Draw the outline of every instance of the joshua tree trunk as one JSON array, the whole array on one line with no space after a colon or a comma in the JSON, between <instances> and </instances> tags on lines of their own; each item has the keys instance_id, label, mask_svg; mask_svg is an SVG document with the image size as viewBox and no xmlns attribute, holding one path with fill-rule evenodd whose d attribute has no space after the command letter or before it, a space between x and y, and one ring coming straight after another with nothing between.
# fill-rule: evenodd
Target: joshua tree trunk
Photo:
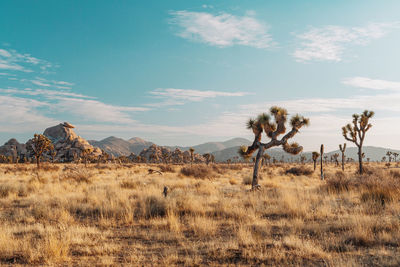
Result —
<instances>
[{"instance_id":1,"label":"joshua tree trunk","mask_svg":"<svg viewBox=\"0 0 400 267\"><path fill-rule=\"evenodd\" d=\"M314 160L314 172L316 169L316 160Z\"/></svg>"},{"instance_id":2,"label":"joshua tree trunk","mask_svg":"<svg viewBox=\"0 0 400 267\"><path fill-rule=\"evenodd\" d=\"M321 154L320 162L321 176L321 180L324 180L323 165L323 159L324 147L322 143L320 150L320 156Z\"/></svg>"},{"instance_id":3,"label":"joshua tree trunk","mask_svg":"<svg viewBox=\"0 0 400 267\"><path fill-rule=\"evenodd\" d=\"M37 168L40 169L40 156L36 156L36 158Z\"/></svg>"},{"instance_id":4,"label":"joshua tree trunk","mask_svg":"<svg viewBox=\"0 0 400 267\"><path fill-rule=\"evenodd\" d=\"M344 153L342 153L342 171L344 171L345 157Z\"/></svg>"},{"instance_id":5,"label":"joshua tree trunk","mask_svg":"<svg viewBox=\"0 0 400 267\"><path fill-rule=\"evenodd\" d=\"M358 151L359 167L359 174L363 174L363 166L362 162L363 164L362 155L362 146L360 146L362 145L358 146Z\"/></svg>"},{"instance_id":6,"label":"joshua tree trunk","mask_svg":"<svg viewBox=\"0 0 400 267\"><path fill-rule=\"evenodd\" d=\"M264 147L261 146L258 151L255 161L253 174L252 187L253 189L257 188L258 184L259 170L260 161L264 152Z\"/></svg>"}]
</instances>

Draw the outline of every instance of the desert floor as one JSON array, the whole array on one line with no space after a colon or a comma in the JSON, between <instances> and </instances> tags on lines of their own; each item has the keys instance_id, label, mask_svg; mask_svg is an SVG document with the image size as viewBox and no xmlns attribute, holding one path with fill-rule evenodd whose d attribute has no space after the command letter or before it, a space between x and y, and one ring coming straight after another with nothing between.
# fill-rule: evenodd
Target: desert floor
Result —
<instances>
[{"instance_id":1,"label":"desert floor","mask_svg":"<svg viewBox=\"0 0 400 267\"><path fill-rule=\"evenodd\" d=\"M39 172L34 165L22 164L14 165L0 164L0 264L38 265L108 266L113 265L189 265L260 265L353 266L400 266L400 170L394 166L388 169L384 164L372 163L366 164L367 174L360 176L356 174L357 164L347 165L344 173L332 163L325 167L326 181L319 180L319 169L312 173L313 165L280 164L262 167L261 191L249 191L253 166L241 164L190 165L182 166L175 165L131 164L122 165L110 164L85 166L73 164L45 164ZM163 174L148 174L148 168L163 170ZM169 188L167 197L162 194L165 185ZM285 172L293 167L297 167L290 174Z\"/></svg>"}]
</instances>

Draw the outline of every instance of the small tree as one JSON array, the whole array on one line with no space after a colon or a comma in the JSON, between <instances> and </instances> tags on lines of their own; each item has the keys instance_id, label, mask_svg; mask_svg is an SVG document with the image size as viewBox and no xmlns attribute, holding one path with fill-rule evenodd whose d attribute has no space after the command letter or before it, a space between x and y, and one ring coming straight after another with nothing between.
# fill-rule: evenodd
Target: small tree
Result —
<instances>
[{"instance_id":1,"label":"small tree","mask_svg":"<svg viewBox=\"0 0 400 267\"><path fill-rule=\"evenodd\" d=\"M345 157L345 153L344 155L346 148L346 142L345 144L344 142L343 147L340 143L339 148L340 149L342 156L342 171L344 171Z\"/></svg>"},{"instance_id":2,"label":"small tree","mask_svg":"<svg viewBox=\"0 0 400 267\"><path fill-rule=\"evenodd\" d=\"M374 113L375 112L366 110L362 114L358 115L359 114L353 114L353 119L352 124L348 124L342 128L342 133L345 139L351 142L355 143L358 148L359 170L360 175L363 173L362 158L362 148L364 141L366 132L373 126L369 123L369 119L373 117Z\"/></svg>"},{"instance_id":3,"label":"small tree","mask_svg":"<svg viewBox=\"0 0 400 267\"><path fill-rule=\"evenodd\" d=\"M90 155L93 151L93 149L89 148L85 148L87 149L83 149L81 152L81 157L82 157L84 161L85 167L87 167L87 162Z\"/></svg>"},{"instance_id":4,"label":"small tree","mask_svg":"<svg viewBox=\"0 0 400 267\"><path fill-rule=\"evenodd\" d=\"M299 115L296 115L291 118L290 122L292 129L279 140L278 136L286 132L287 111L285 109L278 107L272 107L270 110L270 115L265 113L261 114L255 119L250 119L247 124L247 128L252 130L254 134L254 140L252 145L248 147L242 146L238 153L245 157L251 157L255 151L258 151L255 161L253 175L252 186L252 190L260 188L258 181L258 174L260 162L263 155L264 151L272 147L282 146L285 152L296 155L301 152L303 148L296 143L289 144L288 140L294 137L302 127L309 124L309 120ZM261 140L263 131L270 140L268 143L262 143ZM271 116L275 118L273 123L271 120Z\"/></svg>"},{"instance_id":5,"label":"small tree","mask_svg":"<svg viewBox=\"0 0 400 267\"><path fill-rule=\"evenodd\" d=\"M203 153L203 156L206 160L206 165L210 165L209 164L211 157L211 155L209 153L205 153L204 155Z\"/></svg>"},{"instance_id":6,"label":"small tree","mask_svg":"<svg viewBox=\"0 0 400 267\"><path fill-rule=\"evenodd\" d=\"M400 155L398 153L394 152L393 153L394 161L397 162L397 157Z\"/></svg>"},{"instance_id":7,"label":"small tree","mask_svg":"<svg viewBox=\"0 0 400 267\"><path fill-rule=\"evenodd\" d=\"M271 158L269 154L265 154L263 155L264 163L265 164L269 163L268 164L269 166Z\"/></svg>"},{"instance_id":8,"label":"small tree","mask_svg":"<svg viewBox=\"0 0 400 267\"><path fill-rule=\"evenodd\" d=\"M316 169L316 164L317 160L320 155L318 152L314 151L313 153L312 151L312 158L314 165L314 172Z\"/></svg>"},{"instance_id":9,"label":"small tree","mask_svg":"<svg viewBox=\"0 0 400 267\"><path fill-rule=\"evenodd\" d=\"M388 156L388 162L390 163L392 158L391 155L392 157L392 152L388 151L387 151L386 155Z\"/></svg>"},{"instance_id":10,"label":"small tree","mask_svg":"<svg viewBox=\"0 0 400 267\"><path fill-rule=\"evenodd\" d=\"M212 153L210 157L210 162L213 163L215 163L215 157Z\"/></svg>"},{"instance_id":11,"label":"small tree","mask_svg":"<svg viewBox=\"0 0 400 267\"><path fill-rule=\"evenodd\" d=\"M191 166L193 164L194 158L194 153L195 149L191 147L190 149L189 147L189 150L191 158Z\"/></svg>"},{"instance_id":12,"label":"small tree","mask_svg":"<svg viewBox=\"0 0 400 267\"><path fill-rule=\"evenodd\" d=\"M28 148L35 157L36 158L37 168L40 169L40 161L42 156L44 152L50 151L54 149L54 147L50 139L45 136L46 135L40 134L34 134L34 138L32 139L32 143Z\"/></svg>"},{"instance_id":13,"label":"small tree","mask_svg":"<svg viewBox=\"0 0 400 267\"><path fill-rule=\"evenodd\" d=\"M339 155L340 154L336 153L332 155L333 159L335 162L335 166L339 166L339 164L338 159Z\"/></svg>"}]
</instances>

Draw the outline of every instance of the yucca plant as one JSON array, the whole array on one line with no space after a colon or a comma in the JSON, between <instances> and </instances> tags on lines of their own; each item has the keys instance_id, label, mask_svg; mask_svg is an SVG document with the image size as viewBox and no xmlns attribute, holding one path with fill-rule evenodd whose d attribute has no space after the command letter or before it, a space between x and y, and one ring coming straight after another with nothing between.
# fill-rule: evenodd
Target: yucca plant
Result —
<instances>
[{"instance_id":1,"label":"yucca plant","mask_svg":"<svg viewBox=\"0 0 400 267\"><path fill-rule=\"evenodd\" d=\"M345 153L344 155L346 148L346 142L345 144L344 142L343 147L340 143L339 148L340 149L342 156L342 171L344 171L345 157Z\"/></svg>"},{"instance_id":2,"label":"yucca plant","mask_svg":"<svg viewBox=\"0 0 400 267\"><path fill-rule=\"evenodd\" d=\"M290 123L292 128L287 134L286 132L287 110L279 107L270 107L270 114L265 113L261 114L255 119L250 119L247 123L247 128L253 131L254 135L254 140L251 146L246 147L244 146L239 149L239 154L245 158L252 157L253 153L258 150L255 160L252 183L252 191L261 187L258 182L260 161L264 153L264 151L272 147L282 146L285 152L296 155L300 153L303 149L303 147L296 143L289 144L288 141L296 135L302 127L309 124L309 119L303 117L297 114L291 118ZM270 140L268 143L262 143L261 140L263 131ZM285 134L281 139L277 139L281 134ZM273 122L271 119L273 116Z\"/></svg>"},{"instance_id":3,"label":"yucca plant","mask_svg":"<svg viewBox=\"0 0 400 267\"><path fill-rule=\"evenodd\" d=\"M312 158L314 165L314 171L316 170L316 166L317 160L320 155L318 152L314 151L313 153L312 151Z\"/></svg>"},{"instance_id":4,"label":"yucca plant","mask_svg":"<svg viewBox=\"0 0 400 267\"><path fill-rule=\"evenodd\" d=\"M374 116L374 112L372 111L365 110L362 114L358 115L359 114L353 114L353 119L352 124L348 124L342 128L342 133L345 139L351 142L355 143L358 148L359 170L359 174L363 173L362 147L363 145L366 133L373 125L368 121Z\"/></svg>"}]
</instances>

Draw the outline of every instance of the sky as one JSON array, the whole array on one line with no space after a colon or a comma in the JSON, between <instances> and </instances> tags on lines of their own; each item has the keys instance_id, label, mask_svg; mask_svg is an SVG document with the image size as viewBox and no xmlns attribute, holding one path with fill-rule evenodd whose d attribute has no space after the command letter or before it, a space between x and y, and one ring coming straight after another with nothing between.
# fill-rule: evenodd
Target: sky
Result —
<instances>
[{"instance_id":1,"label":"sky","mask_svg":"<svg viewBox=\"0 0 400 267\"><path fill-rule=\"evenodd\" d=\"M15 136L22 143L48 127L67 121L75 125L77 133L87 139L102 139L112 135L123 138L139 137L163 145L194 145L209 141L222 141L236 137L253 138L252 132L245 128L246 121L276 105L286 108L291 116L298 113L310 119L310 126L301 130L294 139L302 145L306 151L317 150L322 143L330 150L337 149L339 143L345 143L340 128L350 122L352 113L360 113L366 109L376 111L364 144L400 149L400 104L400 2L396 0L379 1L367 0L242 1L236 0L212 1L160 1L50 0L26 1L1 0L0 8L0 144Z\"/></svg>"}]
</instances>

